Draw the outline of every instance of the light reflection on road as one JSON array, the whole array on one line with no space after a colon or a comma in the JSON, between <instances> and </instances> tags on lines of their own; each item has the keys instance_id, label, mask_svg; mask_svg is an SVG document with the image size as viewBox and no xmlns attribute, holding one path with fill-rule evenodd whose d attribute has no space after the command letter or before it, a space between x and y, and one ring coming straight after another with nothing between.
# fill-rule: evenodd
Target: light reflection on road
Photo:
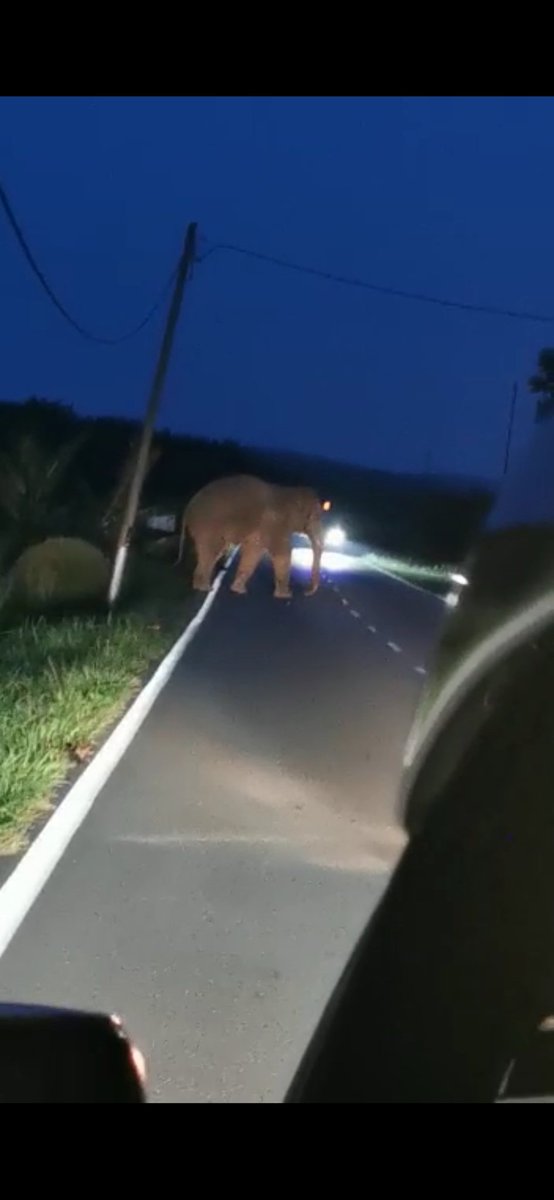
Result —
<instances>
[{"instance_id":1,"label":"light reflection on road","mask_svg":"<svg viewBox=\"0 0 554 1200\"><path fill-rule=\"evenodd\" d=\"M341 550L330 550L324 549L321 562L322 569L332 573L359 572L375 569L377 564L377 556L361 543L346 541ZM299 534L293 540L292 560L293 566L302 570L311 570L313 557L312 549Z\"/></svg>"}]
</instances>

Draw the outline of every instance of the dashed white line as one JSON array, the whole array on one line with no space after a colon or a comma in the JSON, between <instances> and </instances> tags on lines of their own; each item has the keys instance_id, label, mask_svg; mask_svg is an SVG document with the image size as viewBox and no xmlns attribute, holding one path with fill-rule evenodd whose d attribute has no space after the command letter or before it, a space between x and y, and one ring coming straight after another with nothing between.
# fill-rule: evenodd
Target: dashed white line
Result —
<instances>
[{"instance_id":1,"label":"dashed white line","mask_svg":"<svg viewBox=\"0 0 554 1200\"><path fill-rule=\"evenodd\" d=\"M362 615L360 612L350 607L349 600L345 597L341 597L341 604L349 608L351 615L356 619L360 619ZM393 652L398 654L402 652L402 647L393 641L387 641L386 646ZM420 665L413 668L415 673L422 676L426 676L427 672L425 667ZM366 629L373 635L377 635L377 627L371 624L367 624ZM340 595L340 590L337 585L333 585L333 590Z\"/></svg>"}]
</instances>

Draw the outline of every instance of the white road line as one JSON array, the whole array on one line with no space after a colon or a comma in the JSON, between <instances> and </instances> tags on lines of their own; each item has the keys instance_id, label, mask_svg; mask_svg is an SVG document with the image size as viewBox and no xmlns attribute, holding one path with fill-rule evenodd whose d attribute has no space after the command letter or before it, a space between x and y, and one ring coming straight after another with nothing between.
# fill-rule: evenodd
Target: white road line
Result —
<instances>
[{"instance_id":1,"label":"white road line","mask_svg":"<svg viewBox=\"0 0 554 1200\"><path fill-rule=\"evenodd\" d=\"M342 599L342 603L344 606L348 606L349 604L349 602L347 598L343 597Z\"/></svg>"},{"instance_id":2,"label":"white road line","mask_svg":"<svg viewBox=\"0 0 554 1200\"><path fill-rule=\"evenodd\" d=\"M425 676L426 674L426 669L422 666L418 666L414 668L415 672L421 675Z\"/></svg>"},{"instance_id":3,"label":"white road line","mask_svg":"<svg viewBox=\"0 0 554 1200\"><path fill-rule=\"evenodd\" d=\"M175 643L88 766L68 792L0 890L0 958L5 951L63 855L73 837L90 811L98 795L133 740L160 693L209 612L236 551L233 551L224 568L220 571L199 611Z\"/></svg>"},{"instance_id":4,"label":"white road line","mask_svg":"<svg viewBox=\"0 0 554 1200\"><path fill-rule=\"evenodd\" d=\"M351 609L351 615L355 618L359 619L360 618L360 614L357 610Z\"/></svg>"},{"instance_id":5,"label":"white road line","mask_svg":"<svg viewBox=\"0 0 554 1200\"><path fill-rule=\"evenodd\" d=\"M401 647L399 646L395 643L391 641L390 640L387 644L388 648L390 648L393 652L398 653L402 652L401 651Z\"/></svg>"},{"instance_id":6,"label":"white road line","mask_svg":"<svg viewBox=\"0 0 554 1200\"><path fill-rule=\"evenodd\" d=\"M368 625L367 628L372 634L376 634L377 630L375 626L372 625Z\"/></svg>"}]
</instances>

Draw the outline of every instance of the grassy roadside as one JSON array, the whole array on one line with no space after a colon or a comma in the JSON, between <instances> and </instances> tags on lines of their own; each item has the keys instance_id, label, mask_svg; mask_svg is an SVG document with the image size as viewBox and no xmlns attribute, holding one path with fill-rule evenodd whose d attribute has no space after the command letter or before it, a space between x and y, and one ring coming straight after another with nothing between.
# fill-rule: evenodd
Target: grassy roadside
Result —
<instances>
[{"instance_id":1,"label":"grassy roadside","mask_svg":"<svg viewBox=\"0 0 554 1200\"><path fill-rule=\"evenodd\" d=\"M50 807L56 791L72 767L88 761L101 734L122 713L148 673L163 656L196 610L197 602L186 586L183 576L165 564L142 562L135 567L134 585L124 608L109 622L101 616L68 616L49 623L43 618L0 632L0 854L14 853L24 845L26 834L33 822Z\"/></svg>"},{"instance_id":2,"label":"grassy roadside","mask_svg":"<svg viewBox=\"0 0 554 1200\"><path fill-rule=\"evenodd\" d=\"M368 555L367 560L368 566L374 566L393 575L433 592L444 594L451 587L452 574L457 568L445 565L435 565L419 563L413 560L399 558L376 551Z\"/></svg>"}]
</instances>

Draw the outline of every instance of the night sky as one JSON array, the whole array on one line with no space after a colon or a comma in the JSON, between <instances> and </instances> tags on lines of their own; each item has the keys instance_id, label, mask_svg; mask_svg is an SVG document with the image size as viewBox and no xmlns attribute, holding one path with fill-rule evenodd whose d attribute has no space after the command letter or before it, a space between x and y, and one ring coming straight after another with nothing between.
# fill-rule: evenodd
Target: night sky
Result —
<instances>
[{"instance_id":1,"label":"night sky","mask_svg":"<svg viewBox=\"0 0 554 1200\"><path fill-rule=\"evenodd\" d=\"M541 98L5 98L0 99L0 145L4 185L39 263L65 305L79 321L97 333L116 336L141 319L172 270L188 220L196 220L205 239L235 243L343 275L468 302L554 314L554 100ZM458 312L354 290L218 251L197 267L187 295L159 423L175 430L309 452L396 470L453 472L495 478L501 470L511 387L521 382L514 444L523 445L531 431L534 402L524 388L541 346L554 344L554 327ZM160 316L137 338L117 349L85 343L65 324L41 291L0 213L2 312L0 394L6 400L38 395L71 403L82 413L138 416L143 408L162 328Z\"/></svg>"}]
</instances>

